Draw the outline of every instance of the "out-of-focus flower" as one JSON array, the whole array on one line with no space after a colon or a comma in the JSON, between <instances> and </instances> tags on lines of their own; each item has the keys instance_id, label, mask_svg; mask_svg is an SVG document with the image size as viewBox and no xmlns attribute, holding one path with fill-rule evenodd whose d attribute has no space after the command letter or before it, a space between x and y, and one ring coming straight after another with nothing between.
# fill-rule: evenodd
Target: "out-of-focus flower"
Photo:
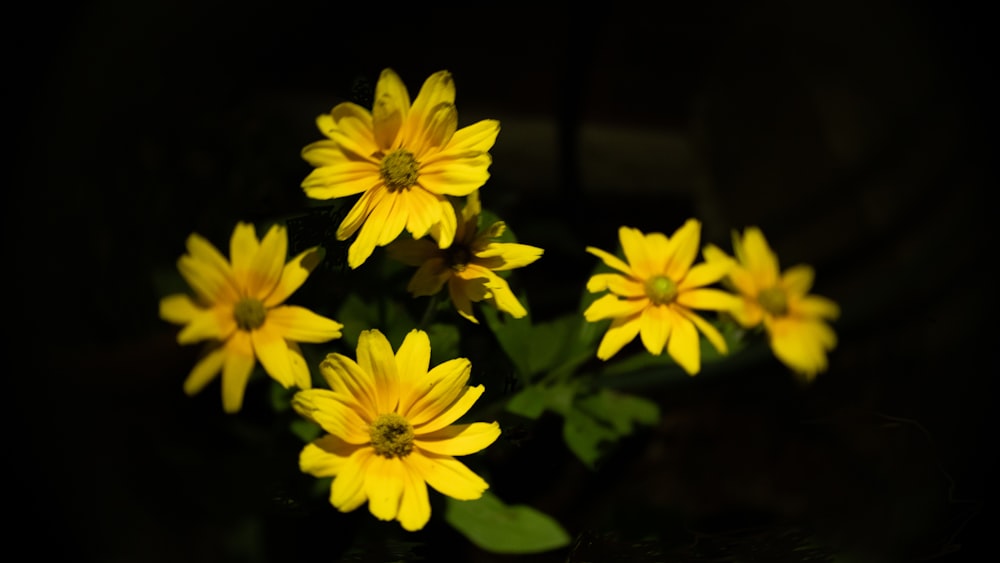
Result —
<instances>
[{"instance_id":1,"label":"out-of-focus flower","mask_svg":"<svg viewBox=\"0 0 1000 563\"><path fill-rule=\"evenodd\" d=\"M827 369L827 353L835 347L837 342L836 334L826 321L839 317L839 306L828 298L808 294L814 282L814 269L806 265L797 265L780 273L778 259L758 227L748 227L741 238L738 233L733 232L733 245L736 261L724 282L742 297L739 303L730 313L743 327L750 328L763 324L768 335L770 346L776 357L806 381L811 381L819 373ZM717 247L711 245L705 249L706 260L713 263L731 263L733 259Z\"/></svg>"},{"instance_id":2,"label":"out-of-focus flower","mask_svg":"<svg viewBox=\"0 0 1000 563\"><path fill-rule=\"evenodd\" d=\"M461 500L479 499L489 484L452 456L468 455L486 448L501 435L498 423L452 424L468 412L484 391L484 386L468 387L471 364L466 358L451 359L428 371L431 349L427 333L417 330L409 332L395 355L386 337L376 329L361 332L357 348L357 362L341 354L329 354L321 365L321 372L331 389L311 389L297 392L292 401L297 412L319 425L327 434L305 446L300 455L300 470L318 477L332 477L330 503L343 512L352 511L367 501L372 515L383 521L398 520L405 530L420 530L430 518L427 484L442 494Z\"/></svg>"},{"instance_id":3,"label":"out-of-focus flower","mask_svg":"<svg viewBox=\"0 0 1000 563\"><path fill-rule=\"evenodd\" d=\"M345 240L361 229L348 251L348 265L356 269L371 255L376 246L385 246L397 238L405 228L417 240L431 232L442 248L450 246L455 233L457 220L454 209L446 196L465 196L484 185L489 177L490 151L499 132L499 121L484 120L458 130L454 83L450 72L438 71L426 80L412 105L406 87L394 71L385 68L377 82L372 112L351 102L339 103L332 111L317 118L318 128L328 138L310 144L303 149L302 158L317 168L304 179L302 186L308 196L317 199L330 199L362 194L337 229L337 238Z\"/></svg>"},{"instance_id":4,"label":"out-of-focus flower","mask_svg":"<svg viewBox=\"0 0 1000 563\"><path fill-rule=\"evenodd\" d=\"M419 266L407 286L407 290L416 297L437 294L447 282L451 302L460 315L472 322L479 323L473 315L472 302L486 300L515 318L526 316L526 311L511 290L506 280L495 273L528 265L540 258L544 251L540 248L523 244L496 242L506 228L505 223L498 221L478 230L481 207L477 190L467 197L453 243L445 248L426 238L418 240L400 239L387 247L389 256L411 266Z\"/></svg>"},{"instance_id":5,"label":"out-of-focus flower","mask_svg":"<svg viewBox=\"0 0 1000 563\"><path fill-rule=\"evenodd\" d=\"M620 273L602 273L593 275L586 284L589 292L611 291L592 303L583 314L589 322L613 319L599 346L597 356L606 361L638 335L648 352L659 356L665 347L672 359L691 375L701 370L699 330L720 353L728 353L726 342L719 331L691 309L728 310L736 304L737 298L723 291L704 287L720 280L726 273L730 264L724 261L692 265L698 253L701 223L694 219L690 219L669 238L661 233L644 234L639 230L623 226L618 230L625 261L598 248L587 247L587 251L602 259L605 264Z\"/></svg>"},{"instance_id":6,"label":"out-of-focus flower","mask_svg":"<svg viewBox=\"0 0 1000 563\"><path fill-rule=\"evenodd\" d=\"M298 342L318 343L341 337L342 324L299 306L283 305L284 301L303 284L322 257L320 248L305 250L286 264L288 239L285 227L274 224L260 241L252 224L239 222L232 233L230 244L231 264L209 241L197 234L191 234L186 241L187 251L178 261L178 269L195 294L194 298L186 294L173 294L160 300L160 317L168 322L185 325L176 338L181 345L210 340L207 352L196 364L184 383L184 391L191 396L200 391L218 374L222 372L222 396L224 411L232 413L240 410L247 382L258 359L270 377L285 387L307 388L311 386L309 371Z\"/></svg>"}]
</instances>

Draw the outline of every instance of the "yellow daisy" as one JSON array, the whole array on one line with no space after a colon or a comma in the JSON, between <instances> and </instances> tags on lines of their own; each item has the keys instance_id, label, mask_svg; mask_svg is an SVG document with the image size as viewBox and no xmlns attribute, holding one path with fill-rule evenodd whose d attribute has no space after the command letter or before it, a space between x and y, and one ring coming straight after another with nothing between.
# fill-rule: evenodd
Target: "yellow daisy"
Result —
<instances>
[{"instance_id":1,"label":"yellow daisy","mask_svg":"<svg viewBox=\"0 0 1000 563\"><path fill-rule=\"evenodd\" d=\"M293 385L303 388L310 388L310 374L297 342L318 343L341 337L342 324L301 307L281 304L302 285L321 258L320 248L305 250L286 264L288 240L286 228L276 225L271 227L262 239L258 240L254 226L248 223L238 223L233 232L230 244L231 264L210 242L196 233L187 238L187 253L178 260L178 269L194 292L195 298L185 294L170 295L160 300L160 317L166 321L185 326L176 337L180 345L210 340L207 353L194 367L184 383L184 390L189 396L197 393L221 372L223 408L227 413L240 411L247 382L258 359L271 378L287 388Z\"/></svg>"},{"instance_id":2,"label":"yellow daisy","mask_svg":"<svg viewBox=\"0 0 1000 563\"><path fill-rule=\"evenodd\" d=\"M590 278L586 286L589 292L611 291L592 303L583 314L588 322L613 319L598 348L597 357L606 361L638 335L649 353L660 356L665 346L670 357L691 375L700 371L699 330L720 353L728 353L727 344L717 329L691 309L728 310L734 306L737 298L723 291L703 287L720 280L726 273L729 264L722 262L692 265L698 252L701 226L697 220L690 219L668 239L663 233L644 234L636 229L622 226L619 230L619 237L626 261L600 249L587 247L587 251L602 259L605 264L621 273L599 273Z\"/></svg>"},{"instance_id":3,"label":"yellow daisy","mask_svg":"<svg viewBox=\"0 0 1000 563\"><path fill-rule=\"evenodd\" d=\"M793 266L781 274L778 260L759 228L751 227L745 230L742 239L737 232L733 234L733 246L737 263L730 270L726 281L742 298L738 306L731 311L735 319L746 328L755 327L763 323L769 338L770 346L777 358L808 382L827 368L827 353L836 346L836 334L825 321L839 317L839 307L835 302L824 297L808 294L814 279L814 270L806 265ZM706 259L712 262L732 262L731 258L720 249L710 245L705 251Z\"/></svg>"},{"instance_id":4,"label":"yellow daisy","mask_svg":"<svg viewBox=\"0 0 1000 563\"><path fill-rule=\"evenodd\" d=\"M450 72L440 70L426 80L412 105L406 87L394 71L385 68L377 82L372 112L351 102L339 103L332 111L317 118L318 128L328 138L310 144L303 149L302 158L317 168L304 179L302 186L308 196L315 199L330 199L362 194L338 228L338 240L345 240L361 229L348 251L348 265L356 269L371 255L376 246L385 246L397 238L404 228L417 240L432 232L443 249L451 245L456 229L455 211L446 196L466 196L486 183L491 159L489 152L499 132L499 121L487 119L458 130L454 83Z\"/></svg>"},{"instance_id":5,"label":"yellow daisy","mask_svg":"<svg viewBox=\"0 0 1000 563\"><path fill-rule=\"evenodd\" d=\"M300 455L300 470L318 477L333 477L329 502L342 512L352 511L367 501L371 514L383 521L398 520L406 531L420 530L429 520L431 511L426 484L443 494L461 500L479 499L489 484L452 456L468 455L486 448L501 435L498 423L452 424L467 412L484 392L484 386L467 386L472 364L465 358L449 360L428 371L431 349L426 332L411 330L394 356L390 343L378 329L361 332L357 348L357 361L333 352L321 363L321 372L331 389L311 389L297 392L292 401L297 412L319 425L327 434L305 446Z\"/></svg>"},{"instance_id":6,"label":"yellow daisy","mask_svg":"<svg viewBox=\"0 0 1000 563\"><path fill-rule=\"evenodd\" d=\"M478 323L472 312L472 302L487 300L499 309L516 318L522 318L528 313L512 292L507 282L495 273L528 265L542 257L543 249L523 244L494 242L506 229L504 222L499 221L477 231L481 208L477 190L469 194L461 213L463 218L457 227L455 238L451 245L443 248L427 238L416 240L399 239L387 248L389 256L411 266L419 266L406 289L416 297L437 294L447 281L451 301L460 315L474 323Z\"/></svg>"}]
</instances>

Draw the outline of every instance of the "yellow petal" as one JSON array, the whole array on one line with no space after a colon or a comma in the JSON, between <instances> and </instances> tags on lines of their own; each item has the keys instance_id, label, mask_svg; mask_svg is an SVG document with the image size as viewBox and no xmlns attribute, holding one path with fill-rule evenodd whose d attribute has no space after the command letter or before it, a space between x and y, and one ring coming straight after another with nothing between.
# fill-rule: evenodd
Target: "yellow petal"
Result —
<instances>
[{"instance_id":1,"label":"yellow petal","mask_svg":"<svg viewBox=\"0 0 1000 563\"><path fill-rule=\"evenodd\" d=\"M496 120L481 120L481 121L457 130L443 151L446 154L457 154L467 152L486 152L492 148L500 131L500 122Z\"/></svg>"},{"instance_id":2,"label":"yellow petal","mask_svg":"<svg viewBox=\"0 0 1000 563\"><path fill-rule=\"evenodd\" d=\"M270 377L287 389L295 383L288 347L283 336L266 320L263 325L250 333L255 354Z\"/></svg>"},{"instance_id":3,"label":"yellow petal","mask_svg":"<svg viewBox=\"0 0 1000 563\"><path fill-rule=\"evenodd\" d=\"M611 273L594 274L588 281L586 287L589 292L597 292L605 290L609 290L616 295L627 298L639 298L647 296L644 284L636 281L633 278Z\"/></svg>"},{"instance_id":4,"label":"yellow petal","mask_svg":"<svg viewBox=\"0 0 1000 563\"><path fill-rule=\"evenodd\" d=\"M663 305L651 305L643 310L640 317L640 337L645 347L650 354L656 355L660 355L670 335L671 330L671 326L670 322L671 318L667 312L667 306Z\"/></svg>"},{"instance_id":5,"label":"yellow petal","mask_svg":"<svg viewBox=\"0 0 1000 563\"><path fill-rule=\"evenodd\" d=\"M466 414L481 396L486 389L482 384L474 387L467 386L463 388L457 397L442 411L435 417L424 424L414 424L415 432L419 434L437 431L450 425Z\"/></svg>"},{"instance_id":6,"label":"yellow petal","mask_svg":"<svg viewBox=\"0 0 1000 563\"><path fill-rule=\"evenodd\" d=\"M443 258L433 258L423 263L414 274L408 284L406 289L415 297L434 295L440 291L445 283L450 279L454 272L448 265L446 265Z\"/></svg>"},{"instance_id":7,"label":"yellow petal","mask_svg":"<svg viewBox=\"0 0 1000 563\"><path fill-rule=\"evenodd\" d=\"M348 212L338 228L336 237L340 240L345 240L355 233L360 226L364 223L374 208L384 197L388 190L382 182L379 185L364 192Z\"/></svg>"},{"instance_id":8,"label":"yellow petal","mask_svg":"<svg viewBox=\"0 0 1000 563\"><path fill-rule=\"evenodd\" d=\"M224 306L217 306L209 309L201 309L177 335L178 343L184 345L206 340L225 340L237 330L235 320L230 309Z\"/></svg>"},{"instance_id":9,"label":"yellow petal","mask_svg":"<svg viewBox=\"0 0 1000 563\"><path fill-rule=\"evenodd\" d=\"M442 363L427 372L425 376L414 381L408 403L400 403L398 412L406 418L415 428L439 417L459 396L463 392L471 371L471 364L467 358L457 358Z\"/></svg>"},{"instance_id":10,"label":"yellow petal","mask_svg":"<svg viewBox=\"0 0 1000 563\"><path fill-rule=\"evenodd\" d=\"M195 365L187 377L183 385L183 389L186 394L190 396L199 392L222 371L226 355L226 350L222 345L207 346L205 353Z\"/></svg>"},{"instance_id":11,"label":"yellow petal","mask_svg":"<svg viewBox=\"0 0 1000 563\"><path fill-rule=\"evenodd\" d=\"M394 353L388 340L379 330L363 330L358 337L357 353L358 363L361 370L370 374L374 383L373 394L377 411L380 414L396 412L399 396L399 376Z\"/></svg>"},{"instance_id":12,"label":"yellow petal","mask_svg":"<svg viewBox=\"0 0 1000 563\"><path fill-rule=\"evenodd\" d=\"M388 459L377 455L372 457L365 473L365 493L368 498L369 508L372 515L381 520L386 521L394 520L397 515L409 469L399 458Z\"/></svg>"},{"instance_id":13,"label":"yellow petal","mask_svg":"<svg viewBox=\"0 0 1000 563\"><path fill-rule=\"evenodd\" d=\"M401 462L408 468L403 474L405 476L402 496L397 517L402 527L408 531L414 531L422 529L430 519L431 510L426 483L420 475L417 469L412 468L410 463L404 458Z\"/></svg>"},{"instance_id":14,"label":"yellow petal","mask_svg":"<svg viewBox=\"0 0 1000 563\"><path fill-rule=\"evenodd\" d=\"M280 279L286 261L288 243L287 232L283 226L277 225L272 225L261 241L257 251L250 264L246 285L249 295L263 299L271 293Z\"/></svg>"},{"instance_id":15,"label":"yellow petal","mask_svg":"<svg viewBox=\"0 0 1000 563\"><path fill-rule=\"evenodd\" d=\"M372 188L382 182L379 172L378 164L367 161L355 161L347 160L343 165L329 166L314 169L302 182L301 186L307 196L313 199L323 200L346 197L360 193Z\"/></svg>"},{"instance_id":16,"label":"yellow petal","mask_svg":"<svg viewBox=\"0 0 1000 563\"><path fill-rule=\"evenodd\" d=\"M249 334L238 330L225 344L225 357L222 372L222 392L223 408L226 413L237 413L241 409L245 389L256 362Z\"/></svg>"},{"instance_id":17,"label":"yellow petal","mask_svg":"<svg viewBox=\"0 0 1000 563\"><path fill-rule=\"evenodd\" d=\"M462 463L449 456L441 456L427 452L413 453L407 459L407 464L415 469L426 483L439 492L458 500L472 500L480 498L482 494L489 486L483 479L471 471Z\"/></svg>"},{"instance_id":18,"label":"yellow petal","mask_svg":"<svg viewBox=\"0 0 1000 563\"><path fill-rule=\"evenodd\" d=\"M704 335L720 354L728 354L728 347L723 336L714 326L703 319L702 317L691 311L679 307L674 310L679 314L693 323L700 332Z\"/></svg>"},{"instance_id":19,"label":"yellow petal","mask_svg":"<svg viewBox=\"0 0 1000 563\"><path fill-rule=\"evenodd\" d=\"M362 160L371 158L381 150L375 140L373 119L371 113L355 104L349 103L341 103L333 109L332 115L336 123L336 128L327 134L347 154L348 158Z\"/></svg>"},{"instance_id":20,"label":"yellow petal","mask_svg":"<svg viewBox=\"0 0 1000 563\"><path fill-rule=\"evenodd\" d=\"M838 318L840 314L840 308L835 302L827 298L816 295L809 295L797 300L793 301L794 305L790 304L790 307L793 313L802 316L823 318L832 320Z\"/></svg>"},{"instance_id":21,"label":"yellow petal","mask_svg":"<svg viewBox=\"0 0 1000 563\"><path fill-rule=\"evenodd\" d=\"M349 444L362 445L370 442L370 436L368 430L369 421L365 419L363 409L349 396L326 389L313 388L300 391L295 394L292 399L292 405L296 412L319 425L330 434Z\"/></svg>"},{"instance_id":22,"label":"yellow petal","mask_svg":"<svg viewBox=\"0 0 1000 563\"><path fill-rule=\"evenodd\" d=\"M494 275L487 284L492 294L492 300L497 308L515 318L522 318L527 315L527 311L511 290L506 280Z\"/></svg>"},{"instance_id":23,"label":"yellow petal","mask_svg":"<svg viewBox=\"0 0 1000 563\"><path fill-rule=\"evenodd\" d=\"M716 283L726 276L732 267L733 262L728 260L716 260L718 261L706 262L695 265L689 270L687 274L678 284L678 291L682 292L692 289Z\"/></svg>"},{"instance_id":24,"label":"yellow petal","mask_svg":"<svg viewBox=\"0 0 1000 563\"><path fill-rule=\"evenodd\" d=\"M410 266L420 266L438 254L438 249L436 244L430 240L424 239L417 240L401 238L386 247L387 256L394 260L398 261Z\"/></svg>"},{"instance_id":25,"label":"yellow petal","mask_svg":"<svg viewBox=\"0 0 1000 563\"><path fill-rule=\"evenodd\" d=\"M410 99L405 85L394 71L388 68L383 70L376 85L372 114L375 139L377 145L383 152L387 152L398 147L401 140L399 134L405 119L410 111Z\"/></svg>"},{"instance_id":26,"label":"yellow petal","mask_svg":"<svg viewBox=\"0 0 1000 563\"><path fill-rule=\"evenodd\" d=\"M813 268L806 265L797 265L786 270L782 275L778 285L786 290L789 294L802 296L807 294L812 287L815 275Z\"/></svg>"},{"instance_id":27,"label":"yellow petal","mask_svg":"<svg viewBox=\"0 0 1000 563\"><path fill-rule=\"evenodd\" d=\"M686 276L698 253L700 240L701 223L695 219L688 219L668 240L666 253L668 257L664 273L672 280L681 280Z\"/></svg>"},{"instance_id":28,"label":"yellow petal","mask_svg":"<svg viewBox=\"0 0 1000 563\"><path fill-rule=\"evenodd\" d=\"M443 220L442 203L448 203L444 197L433 194L418 186L414 186L409 191L406 198L407 212L406 228L416 240L426 236L434 225Z\"/></svg>"},{"instance_id":29,"label":"yellow petal","mask_svg":"<svg viewBox=\"0 0 1000 563\"><path fill-rule=\"evenodd\" d=\"M719 311L731 311L741 306L741 299L727 292L715 289L693 289L679 293L676 299L676 303L685 307L696 309L701 309Z\"/></svg>"},{"instance_id":30,"label":"yellow petal","mask_svg":"<svg viewBox=\"0 0 1000 563\"><path fill-rule=\"evenodd\" d=\"M616 256L600 249L587 246L586 251L598 257L608 266L626 275L634 278L635 277L629 265Z\"/></svg>"},{"instance_id":31,"label":"yellow petal","mask_svg":"<svg viewBox=\"0 0 1000 563\"><path fill-rule=\"evenodd\" d=\"M633 315L614 319L601 341L597 353L597 357L602 360L606 360L612 357L639 334L640 328L640 315L637 313Z\"/></svg>"},{"instance_id":32,"label":"yellow petal","mask_svg":"<svg viewBox=\"0 0 1000 563\"><path fill-rule=\"evenodd\" d=\"M324 435L324 436L306 445L300 453L299 466L301 471L317 477L332 477L338 474L342 466L347 460L359 447L348 443L332 435Z\"/></svg>"},{"instance_id":33,"label":"yellow petal","mask_svg":"<svg viewBox=\"0 0 1000 563\"><path fill-rule=\"evenodd\" d=\"M234 280L238 283L241 290L241 297L245 294L252 264L257 255L260 244L253 224L240 221L234 229L230 241L230 255Z\"/></svg>"},{"instance_id":34,"label":"yellow petal","mask_svg":"<svg viewBox=\"0 0 1000 563\"><path fill-rule=\"evenodd\" d=\"M745 229L741 247L743 255L741 261L753 277L758 288L775 286L778 282L779 268L777 257L768 244L762 232L756 226Z\"/></svg>"},{"instance_id":35,"label":"yellow petal","mask_svg":"<svg viewBox=\"0 0 1000 563\"><path fill-rule=\"evenodd\" d=\"M670 321L672 330L667 347L668 353L674 361L684 369L689 375L696 375L700 370L700 346L697 329L692 321L671 310L669 313L672 317Z\"/></svg>"},{"instance_id":36,"label":"yellow petal","mask_svg":"<svg viewBox=\"0 0 1000 563\"><path fill-rule=\"evenodd\" d=\"M820 321L806 322L799 322L792 319L785 318L777 320L769 326L770 345L776 357L795 372L803 377L808 381L827 369L826 351L833 348L836 343L836 336L830 328Z\"/></svg>"},{"instance_id":37,"label":"yellow petal","mask_svg":"<svg viewBox=\"0 0 1000 563\"><path fill-rule=\"evenodd\" d=\"M421 163L420 174L417 181L419 185L431 192L440 195L465 196L484 185L490 177L488 170L492 160L489 153L455 155L449 156L439 154L426 158Z\"/></svg>"},{"instance_id":38,"label":"yellow petal","mask_svg":"<svg viewBox=\"0 0 1000 563\"><path fill-rule=\"evenodd\" d=\"M274 307L281 304L301 286L325 255L325 251L320 247L313 247L302 252L285 264L279 281L271 292L263 301L266 308Z\"/></svg>"},{"instance_id":39,"label":"yellow petal","mask_svg":"<svg viewBox=\"0 0 1000 563\"><path fill-rule=\"evenodd\" d=\"M627 317L638 314L651 302L646 298L624 299L620 299L616 296L611 294L607 294L596 300L584 311L584 316L587 321L594 322L609 318L616 318Z\"/></svg>"},{"instance_id":40,"label":"yellow petal","mask_svg":"<svg viewBox=\"0 0 1000 563\"><path fill-rule=\"evenodd\" d=\"M332 482L330 500L331 504L342 512L349 512L359 507L366 500L365 483L368 466L376 456L371 448L366 447L355 450L340 467L339 472Z\"/></svg>"},{"instance_id":41,"label":"yellow petal","mask_svg":"<svg viewBox=\"0 0 1000 563\"><path fill-rule=\"evenodd\" d=\"M450 248L454 241L457 230L457 217L454 208L447 198L441 197L438 201L439 212L440 221L431 227L429 233L441 249Z\"/></svg>"},{"instance_id":42,"label":"yellow petal","mask_svg":"<svg viewBox=\"0 0 1000 563\"><path fill-rule=\"evenodd\" d=\"M362 162L350 158L341 149L337 143L329 139L324 139L307 144L300 152L300 156L311 165L318 168L326 168L327 173L333 172L337 168L344 164L348 164L352 162ZM328 115L324 115L323 117L332 123L332 118Z\"/></svg>"},{"instance_id":43,"label":"yellow petal","mask_svg":"<svg viewBox=\"0 0 1000 563\"><path fill-rule=\"evenodd\" d=\"M190 235L186 241L187 256L182 257L179 262L180 273L202 299L207 302L212 303L220 301L233 302L239 297L239 289L235 283L231 266L224 256L208 241L203 237L195 233Z\"/></svg>"},{"instance_id":44,"label":"yellow petal","mask_svg":"<svg viewBox=\"0 0 1000 563\"><path fill-rule=\"evenodd\" d=\"M201 302L208 303L235 303L238 298L239 294L236 284L229 269L223 270L196 258L191 255L183 255L178 259L177 266L179 272L198 297Z\"/></svg>"},{"instance_id":45,"label":"yellow petal","mask_svg":"<svg viewBox=\"0 0 1000 563\"><path fill-rule=\"evenodd\" d=\"M437 152L450 141L457 128L458 120L457 111L454 104L442 102L430 110L429 115L421 126L422 132L417 134L418 143L413 145L414 153L419 161L426 156Z\"/></svg>"},{"instance_id":46,"label":"yellow petal","mask_svg":"<svg viewBox=\"0 0 1000 563\"><path fill-rule=\"evenodd\" d=\"M468 296L477 291L469 286L475 286L481 289L478 293L485 294L485 280L477 280L471 281L452 275L448 277L448 284L449 296L456 311L464 318L473 323L478 324L478 320L474 317L472 306L472 299Z\"/></svg>"},{"instance_id":47,"label":"yellow petal","mask_svg":"<svg viewBox=\"0 0 1000 563\"><path fill-rule=\"evenodd\" d=\"M336 353L331 353L320 363L320 371L330 388L335 392L351 397L359 406L361 410L359 414L369 422L374 421L378 414L374 394L374 378L350 358Z\"/></svg>"},{"instance_id":48,"label":"yellow petal","mask_svg":"<svg viewBox=\"0 0 1000 563\"><path fill-rule=\"evenodd\" d=\"M326 342L341 336L342 324L331 319L321 316L301 306L284 305L268 310L266 324L283 338L299 342L316 343Z\"/></svg>"},{"instance_id":49,"label":"yellow petal","mask_svg":"<svg viewBox=\"0 0 1000 563\"><path fill-rule=\"evenodd\" d=\"M174 294L165 297L160 300L159 309L159 315L162 320L176 324L185 324L191 321L202 311L187 294Z\"/></svg>"},{"instance_id":50,"label":"yellow petal","mask_svg":"<svg viewBox=\"0 0 1000 563\"><path fill-rule=\"evenodd\" d=\"M420 330L411 330L404 339L395 356L399 378L400 397L399 402L399 412L405 412L419 396L415 394L419 386L418 382L422 381L427 377L431 352L431 345L427 333Z\"/></svg>"},{"instance_id":51,"label":"yellow petal","mask_svg":"<svg viewBox=\"0 0 1000 563\"><path fill-rule=\"evenodd\" d=\"M312 383L310 371L300 346L295 341L285 340L289 350L289 357L292 369L294 384L298 389L308 389L312 387Z\"/></svg>"},{"instance_id":52,"label":"yellow petal","mask_svg":"<svg viewBox=\"0 0 1000 563\"><path fill-rule=\"evenodd\" d=\"M541 248L523 244L513 243L498 243L494 242L489 244L484 248L475 252L475 263L494 271L503 271L526 266L538 260L544 252Z\"/></svg>"},{"instance_id":53,"label":"yellow petal","mask_svg":"<svg viewBox=\"0 0 1000 563\"><path fill-rule=\"evenodd\" d=\"M381 222L382 226L377 241L377 246L384 246L394 241L403 231L408 222L409 210L408 201L413 189L394 192L390 192L379 206L379 208L374 210L368 221ZM384 208L384 215L381 213Z\"/></svg>"},{"instance_id":54,"label":"yellow petal","mask_svg":"<svg viewBox=\"0 0 1000 563\"><path fill-rule=\"evenodd\" d=\"M415 443L421 450L441 455L456 456L467 455L481 451L493 443L500 435L501 431L498 423L482 423L478 422L470 424L452 425L434 432L421 434L416 437Z\"/></svg>"},{"instance_id":55,"label":"yellow petal","mask_svg":"<svg viewBox=\"0 0 1000 563\"><path fill-rule=\"evenodd\" d=\"M454 106L456 92L453 77L448 71L437 71L426 79L413 102L406 124L407 130L407 136L409 140L423 139L428 133L428 126L431 121L436 110L442 106Z\"/></svg>"},{"instance_id":56,"label":"yellow petal","mask_svg":"<svg viewBox=\"0 0 1000 563\"><path fill-rule=\"evenodd\" d=\"M654 261L648 250L644 234L639 229L623 226L618 231L620 241L625 258L635 275L641 279L646 279L652 276L664 273L662 266L665 258Z\"/></svg>"}]
</instances>

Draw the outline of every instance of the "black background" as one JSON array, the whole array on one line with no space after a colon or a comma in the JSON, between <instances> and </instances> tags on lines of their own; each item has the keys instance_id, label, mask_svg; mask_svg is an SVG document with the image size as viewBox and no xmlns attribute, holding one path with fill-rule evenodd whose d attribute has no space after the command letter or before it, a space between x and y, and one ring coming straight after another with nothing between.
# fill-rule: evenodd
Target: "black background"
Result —
<instances>
[{"instance_id":1,"label":"black background","mask_svg":"<svg viewBox=\"0 0 1000 563\"><path fill-rule=\"evenodd\" d=\"M110 0L46 8L7 21L7 111L13 117L4 213L10 357L7 462L14 533L42 553L93 561L277 561L342 556L359 519L274 508L295 495L271 469L296 451L255 451L218 407L217 386L190 400L179 389L196 351L180 348L155 311L164 280L193 230L223 244L234 222L287 216L303 210L301 147L318 137L312 119L341 100L362 97L384 67L393 67L414 93L428 74L446 68L456 77L460 123L494 117L503 123L483 201L507 219L522 240L547 248L545 257L518 275L540 318L572 310L592 263L583 246L613 248L618 225L670 232L692 215L705 221L705 239L726 245L729 229L761 225L786 266L802 261L818 268L817 292L838 300L844 311L831 369L809 389L797 389L780 364L765 358L747 370L663 397L664 423L641 436L596 476L562 452L541 448L559 437L544 421L525 445L501 444L490 461L499 474L493 487L506 498L535 505L559 518L580 543L541 561L641 559L622 537L646 528L658 530L676 559L697 528L719 533L788 522L876 560L964 560L986 544L994 439L988 428L994 346L992 155L995 93L983 15L963 3L843 2L714 2L551 7L491 3L458 9L342 5L330 2L128 2ZM438 522L417 536L426 552L482 561L507 560L479 552ZM636 524L619 515L641 500L654 508ZM263 545L256 555L241 552L240 545ZM659 530L654 512L670 512Z\"/></svg>"}]
</instances>

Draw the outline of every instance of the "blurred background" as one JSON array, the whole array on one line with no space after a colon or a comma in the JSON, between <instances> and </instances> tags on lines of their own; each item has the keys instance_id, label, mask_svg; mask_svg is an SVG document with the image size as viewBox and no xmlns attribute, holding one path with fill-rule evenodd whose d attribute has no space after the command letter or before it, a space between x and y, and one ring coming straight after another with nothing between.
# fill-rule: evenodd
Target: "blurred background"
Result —
<instances>
[{"instance_id":1,"label":"blurred background","mask_svg":"<svg viewBox=\"0 0 1000 563\"><path fill-rule=\"evenodd\" d=\"M267 409L251 403L240 418L221 414L217 384L191 400L180 389L198 349L175 345L176 328L159 320L156 309L189 233L197 231L223 247L236 220L260 221L301 214L307 204L298 183L310 170L298 151L319 136L313 118L344 100L364 101L383 67L396 69L414 96L427 75L445 68L455 75L460 127L488 117L502 121L483 203L503 217L522 241L546 248L545 258L516 274L538 319L573 311L594 261L583 247L615 248L618 225L670 233L692 215L704 221L703 239L728 247L730 229L760 225L786 267L803 261L817 268L815 292L838 300L843 310L830 370L805 390L770 356L682 388L648 390L663 406L663 423L640 433L595 472L587 469L559 445L559 421L546 419L500 442L487 457L494 489L504 500L530 504L555 516L575 538L571 547L526 561L804 561L828 552L793 549L808 537L851 561L962 561L990 547L984 524L996 513L985 494L995 483L988 419L996 335L990 277L994 213L987 206L996 98L984 16L967 3L878 1L642 3L540 5L521 3L396 8L303 0L278 3L96 0L57 7L39 6L6 37L14 129L4 212L9 308L14 311L8 453L15 535L58 559L128 562L274 561L513 560L480 552L437 518L420 534L402 535L394 523L383 528L390 542L364 547L351 540L372 519L364 508L351 516L305 502L294 467L299 445L267 432Z\"/></svg>"}]
</instances>

